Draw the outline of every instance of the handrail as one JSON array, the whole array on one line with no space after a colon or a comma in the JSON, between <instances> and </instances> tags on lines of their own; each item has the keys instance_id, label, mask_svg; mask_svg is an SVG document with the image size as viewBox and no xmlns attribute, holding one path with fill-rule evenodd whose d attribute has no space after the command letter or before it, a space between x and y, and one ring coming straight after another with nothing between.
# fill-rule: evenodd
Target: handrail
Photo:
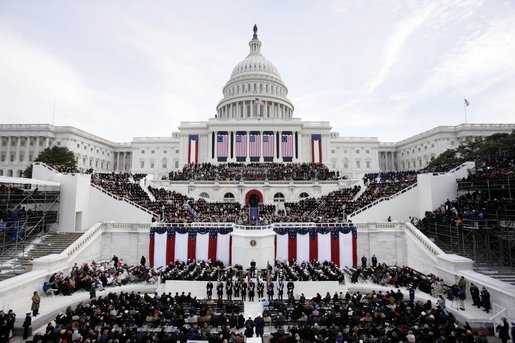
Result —
<instances>
[{"instance_id":1,"label":"handrail","mask_svg":"<svg viewBox=\"0 0 515 343\"><path fill-rule=\"evenodd\" d=\"M348 216L352 217L379 203L386 200L390 200L408 191L417 186L417 182L416 182L395 193L390 196L377 199L373 202L355 211Z\"/></svg>"},{"instance_id":2,"label":"handrail","mask_svg":"<svg viewBox=\"0 0 515 343\"><path fill-rule=\"evenodd\" d=\"M493 322L493 323L503 314L508 310L504 307L501 307L501 306L495 303L492 303L492 308L499 308L499 311L495 313L491 316L490 315L489 320Z\"/></svg>"},{"instance_id":3,"label":"handrail","mask_svg":"<svg viewBox=\"0 0 515 343\"><path fill-rule=\"evenodd\" d=\"M119 196L107 190L100 186L93 183L89 184L96 189L115 199L115 200L124 201L153 216L154 217L158 218L159 217L155 212L151 211L144 207L136 203L131 200L124 197Z\"/></svg>"},{"instance_id":4,"label":"handrail","mask_svg":"<svg viewBox=\"0 0 515 343\"><path fill-rule=\"evenodd\" d=\"M446 253L432 241L430 239L411 223L405 223L405 229L411 233L417 240L435 256L442 255Z\"/></svg>"},{"instance_id":5,"label":"handrail","mask_svg":"<svg viewBox=\"0 0 515 343\"><path fill-rule=\"evenodd\" d=\"M53 167L43 162L33 162L33 165L40 165L56 173L61 174L62 174L62 173Z\"/></svg>"},{"instance_id":6,"label":"handrail","mask_svg":"<svg viewBox=\"0 0 515 343\"><path fill-rule=\"evenodd\" d=\"M65 255L69 257L71 256L92 239L98 232L102 230L105 225L104 223L99 223L95 224L86 231L76 240L64 250L61 254Z\"/></svg>"}]
</instances>

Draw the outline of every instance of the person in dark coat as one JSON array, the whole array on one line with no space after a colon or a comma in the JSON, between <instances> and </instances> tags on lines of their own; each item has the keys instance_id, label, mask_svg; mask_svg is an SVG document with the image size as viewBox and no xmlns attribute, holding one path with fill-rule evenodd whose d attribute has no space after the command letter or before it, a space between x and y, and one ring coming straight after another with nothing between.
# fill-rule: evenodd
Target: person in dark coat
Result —
<instances>
[{"instance_id":1,"label":"person in dark coat","mask_svg":"<svg viewBox=\"0 0 515 343\"><path fill-rule=\"evenodd\" d=\"M232 300L232 296L233 290L232 281L231 283L229 279L226 284L226 292L227 300L231 301Z\"/></svg>"},{"instance_id":2,"label":"person in dark coat","mask_svg":"<svg viewBox=\"0 0 515 343\"><path fill-rule=\"evenodd\" d=\"M484 308L488 314L491 308L490 295L486 288L484 287L483 287L480 295L481 297L481 304Z\"/></svg>"},{"instance_id":3,"label":"person in dark coat","mask_svg":"<svg viewBox=\"0 0 515 343\"><path fill-rule=\"evenodd\" d=\"M247 295L247 289L245 281L242 285L241 290L241 295L242 301L246 301Z\"/></svg>"},{"instance_id":4,"label":"person in dark coat","mask_svg":"<svg viewBox=\"0 0 515 343\"><path fill-rule=\"evenodd\" d=\"M213 283L210 281L209 281L206 286L207 296L208 300L211 300L212 298L213 287Z\"/></svg>"},{"instance_id":5,"label":"person in dark coat","mask_svg":"<svg viewBox=\"0 0 515 343\"><path fill-rule=\"evenodd\" d=\"M287 288L288 298L290 298L290 296L293 296L294 284L292 281L288 281L287 284Z\"/></svg>"},{"instance_id":6,"label":"person in dark coat","mask_svg":"<svg viewBox=\"0 0 515 343\"><path fill-rule=\"evenodd\" d=\"M271 282L267 285L267 289L268 301L272 301L274 296L274 287L272 282Z\"/></svg>"},{"instance_id":7,"label":"person in dark coat","mask_svg":"<svg viewBox=\"0 0 515 343\"><path fill-rule=\"evenodd\" d=\"M146 264L146 260L145 256L142 256L140 260L140 262L141 266L145 266Z\"/></svg>"},{"instance_id":8,"label":"person in dark coat","mask_svg":"<svg viewBox=\"0 0 515 343\"><path fill-rule=\"evenodd\" d=\"M282 301L283 299L284 287L284 283L282 282L281 281L278 285L278 299Z\"/></svg>"},{"instance_id":9,"label":"person in dark coat","mask_svg":"<svg viewBox=\"0 0 515 343\"><path fill-rule=\"evenodd\" d=\"M95 299L96 297L96 290L95 285L92 285L89 292L90 294L90 299Z\"/></svg>"},{"instance_id":10,"label":"person in dark coat","mask_svg":"<svg viewBox=\"0 0 515 343\"><path fill-rule=\"evenodd\" d=\"M377 263L378 261L376 256L374 255L376 254L374 254L371 259L372 265L372 267L375 267L373 268L377 267Z\"/></svg>"},{"instance_id":11,"label":"person in dark coat","mask_svg":"<svg viewBox=\"0 0 515 343\"><path fill-rule=\"evenodd\" d=\"M223 296L223 284L222 282L218 282L217 287L217 296L219 301L221 301Z\"/></svg>"},{"instance_id":12,"label":"person in dark coat","mask_svg":"<svg viewBox=\"0 0 515 343\"><path fill-rule=\"evenodd\" d=\"M259 337L263 337L264 333L264 328L265 324L264 319L260 316L262 315L258 315L255 319L254 321L256 336Z\"/></svg>"},{"instance_id":13,"label":"person in dark coat","mask_svg":"<svg viewBox=\"0 0 515 343\"><path fill-rule=\"evenodd\" d=\"M31 313L29 312L30 313L26 313L26 315L25 319L23 323L24 332L23 333L23 339L25 340L29 337L29 333L31 325Z\"/></svg>"},{"instance_id":14,"label":"person in dark coat","mask_svg":"<svg viewBox=\"0 0 515 343\"><path fill-rule=\"evenodd\" d=\"M258 298L260 299L264 297L264 286L263 282L259 282L258 280L257 289Z\"/></svg>"},{"instance_id":15,"label":"person in dark coat","mask_svg":"<svg viewBox=\"0 0 515 343\"><path fill-rule=\"evenodd\" d=\"M254 301L255 293L255 283L252 281L250 281L248 287L248 295L249 301L253 302Z\"/></svg>"},{"instance_id":16,"label":"person in dark coat","mask_svg":"<svg viewBox=\"0 0 515 343\"><path fill-rule=\"evenodd\" d=\"M250 316L245 323L245 329L244 336L248 338L253 337L254 333L254 321L253 321Z\"/></svg>"},{"instance_id":17,"label":"person in dark coat","mask_svg":"<svg viewBox=\"0 0 515 343\"><path fill-rule=\"evenodd\" d=\"M115 255L113 255L113 257L111 261L112 261L115 268L118 266L119 258Z\"/></svg>"},{"instance_id":18,"label":"person in dark coat","mask_svg":"<svg viewBox=\"0 0 515 343\"><path fill-rule=\"evenodd\" d=\"M510 330L509 323L508 323L506 318L503 318L502 321L502 325L498 325L496 329L497 334L498 332L499 339L500 339L502 343L507 343L510 338L509 332Z\"/></svg>"},{"instance_id":19,"label":"person in dark coat","mask_svg":"<svg viewBox=\"0 0 515 343\"><path fill-rule=\"evenodd\" d=\"M471 297L473 302L473 306L480 308L481 305L480 292L478 288L475 284L471 283L469 290L470 290Z\"/></svg>"},{"instance_id":20,"label":"person in dark coat","mask_svg":"<svg viewBox=\"0 0 515 343\"><path fill-rule=\"evenodd\" d=\"M32 302L31 309L34 317L38 315L39 314L40 300L41 302L39 295L37 291L34 291L33 294L32 298Z\"/></svg>"},{"instance_id":21,"label":"person in dark coat","mask_svg":"<svg viewBox=\"0 0 515 343\"><path fill-rule=\"evenodd\" d=\"M365 269L367 266L367 260L366 256L362 256L361 260L362 264L362 268Z\"/></svg>"}]
</instances>

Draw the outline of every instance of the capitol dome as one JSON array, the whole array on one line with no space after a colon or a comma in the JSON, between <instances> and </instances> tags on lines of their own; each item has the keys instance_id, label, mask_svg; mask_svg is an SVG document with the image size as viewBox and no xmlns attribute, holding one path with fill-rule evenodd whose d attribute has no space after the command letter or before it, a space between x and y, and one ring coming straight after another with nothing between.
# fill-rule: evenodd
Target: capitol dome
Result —
<instances>
[{"instance_id":1,"label":"capitol dome","mask_svg":"<svg viewBox=\"0 0 515 343\"><path fill-rule=\"evenodd\" d=\"M249 43L250 51L247 57L234 67L229 80L226 84L223 89L224 98L220 101L217 107L217 119L291 119L294 107L289 99L287 98L288 90L275 66L261 54L261 42L258 38L257 33L257 28L255 25L252 39Z\"/></svg>"}]
</instances>

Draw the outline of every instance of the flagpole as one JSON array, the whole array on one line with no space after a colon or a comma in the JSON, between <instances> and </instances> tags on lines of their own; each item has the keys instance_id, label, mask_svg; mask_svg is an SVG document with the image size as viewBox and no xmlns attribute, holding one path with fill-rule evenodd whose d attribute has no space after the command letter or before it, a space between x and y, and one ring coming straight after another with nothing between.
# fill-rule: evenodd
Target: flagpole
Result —
<instances>
[{"instance_id":1,"label":"flagpole","mask_svg":"<svg viewBox=\"0 0 515 343\"><path fill-rule=\"evenodd\" d=\"M463 107L464 105L465 124L468 122L467 121L467 105L465 101Z\"/></svg>"}]
</instances>

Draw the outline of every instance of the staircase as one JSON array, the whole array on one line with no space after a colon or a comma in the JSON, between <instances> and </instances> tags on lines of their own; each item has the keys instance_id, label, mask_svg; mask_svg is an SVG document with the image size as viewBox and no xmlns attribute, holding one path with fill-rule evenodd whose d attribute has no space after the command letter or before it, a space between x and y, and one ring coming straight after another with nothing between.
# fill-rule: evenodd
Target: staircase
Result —
<instances>
[{"instance_id":1,"label":"staircase","mask_svg":"<svg viewBox=\"0 0 515 343\"><path fill-rule=\"evenodd\" d=\"M51 254L58 254L65 250L65 249L83 234L74 232L68 233L53 233L55 232L42 235L31 241L25 242L25 246L24 249L20 249L20 242L17 250L14 246L5 250L0 257L0 281L22 274L31 270L32 268L32 260L44 256Z\"/></svg>"},{"instance_id":2,"label":"staircase","mask_svg":"<svg viewBox=\"0 0 515 343\"><path fill-rule=\"evenodd\" d=\"M140 187L143 189L148 196L151 201L153 202L157 201L156 200L153 194L149 191L148 187L150 182L148 181L150 180L147 175L147 177L141 179L139 182Z\"/></svg>"},{"instance_id":3,"label":"staircase","mask_svg":"<svg viewBox=\"0 0 515 343\"><path fill-rule=\"evenodd\" d=\"M478 263L474 263L474 271L488 276L493 278L510 284L515 286L515 268L507 267L497 266L487 263L476 262Z\"/></svg>"}]
</instances>

